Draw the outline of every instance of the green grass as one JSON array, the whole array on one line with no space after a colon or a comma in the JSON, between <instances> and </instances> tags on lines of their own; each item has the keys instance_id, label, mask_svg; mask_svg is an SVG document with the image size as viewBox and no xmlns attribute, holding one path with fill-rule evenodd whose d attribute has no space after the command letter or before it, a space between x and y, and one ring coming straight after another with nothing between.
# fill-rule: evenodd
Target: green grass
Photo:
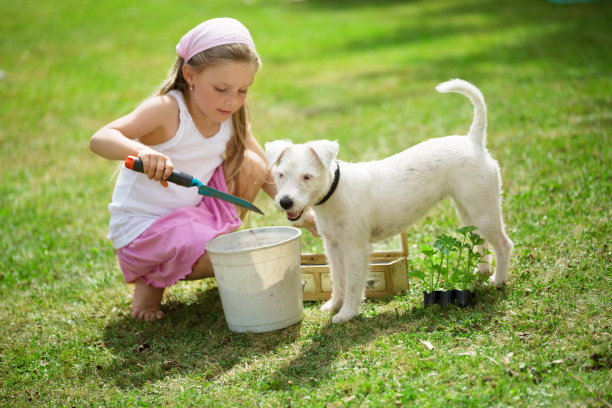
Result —
<instances>
[{"instance_id":1,"label":"green grass","mask_svg":"<svg viewBox=\"0 0 612 408\"><path fill-rule=\"evenodd\" d=\"M0 145L3 163L0 190L0 406L451 406L611 406L612 352L611 196L612 59L610 55L612 2L602 1L579 5L557 5L544 1L417 1L235 0L167 2L71 1L41 2L0 2ZM504 210L508 233L515 243L509 285L501 290L482 289L476 306L464 309L422 306L421 288L416 281L407 294L380 301L366 301L361 316L342 326L332 325L315 303L306 303L303 323L285 330L262 334L234 334L227 329L214 280L178 284L168 291L163 305L169 318L154 324L131 321L130 287L124 284L106 233L115 165L88 152L88 137L105 123L131 110L155 90L174 60L174 47L181 35L206 17L234 15L251 29L264 63L251 93L253 129L261 142L285 137L298 142L319 138L337 139L341 145L340 158L352 162L383 157L430 137L467 132L473 109L464 97L435 93L435 85L454 76L472 81L483 91L489 107L489 148L502 166ZM459 227L452 205L446 201L407 231L412 256L416 258L420 245ZM260 196L256 202L269 216L252 216L246 226L286 225L267 197ZM321 251L320 241L304 233L303 251ZM430 350L420 341L429 341L435 348Z\"/></svg>"}]
</instances>

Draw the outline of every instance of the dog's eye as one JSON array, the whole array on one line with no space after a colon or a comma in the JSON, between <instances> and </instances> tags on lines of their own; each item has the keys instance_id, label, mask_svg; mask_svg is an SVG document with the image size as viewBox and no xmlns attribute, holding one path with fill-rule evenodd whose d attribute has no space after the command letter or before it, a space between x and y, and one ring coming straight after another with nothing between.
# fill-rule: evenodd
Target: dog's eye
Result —
<instances>
[{"instance_id":1,"label":"dog's eye","mask_svg":"<svg viewBox=\"0 0 612 408\"><path fill-rule=\"evenodd\" d=\"M310 180L312 177L313 176L309 174L305 174L303 177L303 180L306 181Z\"/></svg>"},{"instance_id":2,"label":"dog's eye","mask_svg":"<svg viewBox=\"0 0 612 408\"><path fill-rule=\"evenodd\" d=\"M283 173L279 173L281 172L277 173L277 177L279 178L283 178Z\"/></svg>"}]
</instances>

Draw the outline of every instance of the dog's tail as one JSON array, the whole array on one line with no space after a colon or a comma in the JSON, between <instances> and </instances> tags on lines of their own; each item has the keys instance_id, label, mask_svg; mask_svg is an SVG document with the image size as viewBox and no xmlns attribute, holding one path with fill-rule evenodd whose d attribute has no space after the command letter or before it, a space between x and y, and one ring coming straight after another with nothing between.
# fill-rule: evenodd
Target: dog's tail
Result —
<instances>
[{"instance_id":1,"label":"dog's tail","mask_svg":"<svg viewBox=\"0 0 612 408\"><path fill-rule=\"evenodd\" d=\"M474 106L474 118L467 136L471 138L474 141L484 146L486 142L486 128L487 124L486 111L486 107L483 95L474 85L466 81L458 79L454 79L440 84L436 87L436 90L442 93L454 92L462 94L468 97Z\"/></svg>"}]
</instances>

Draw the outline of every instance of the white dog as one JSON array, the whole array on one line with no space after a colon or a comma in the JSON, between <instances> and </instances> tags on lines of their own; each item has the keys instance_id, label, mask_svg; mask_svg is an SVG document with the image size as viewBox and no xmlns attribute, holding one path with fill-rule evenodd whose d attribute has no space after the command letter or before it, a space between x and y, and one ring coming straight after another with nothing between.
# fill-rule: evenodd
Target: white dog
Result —
<instances>
[{"instance_id":1,"label":"white dog","mask_svg":"<svg viewBox=\"0 0 612 408\"><path fill-rule=\"evenodd\" d=\"M473 122L467 136L450 136L428 140L400 153L379 161L352 163L337 161L338 143L326 140L313 141L298 145L282 140L266 143L266 154L271 167L276 164L275 179L278 190L275 201L279 208L285 211L289 220L298 224L306 209L313 208L316 218L317 229L324 239L325 250L331 267L332 297L321 308L326 311L340 310L332 319L332 323L344 323L359 313L364 294L372 243L398 233L425 213L435 204L447 196L452 197L463 225L477 225L479 234L493 247L496 258L496 270L490 281L497 286L506 283L510 256L513 244L504 231L500 194L501 182L498 164L485 149L486 133L486 107L482 94L473 84L457 79L440 84L436 89L440 92L456 92L467 96L475 106ZM481 271L490 274L490 254L487 264L480 264Z\"/></svg>"}]
</instances>

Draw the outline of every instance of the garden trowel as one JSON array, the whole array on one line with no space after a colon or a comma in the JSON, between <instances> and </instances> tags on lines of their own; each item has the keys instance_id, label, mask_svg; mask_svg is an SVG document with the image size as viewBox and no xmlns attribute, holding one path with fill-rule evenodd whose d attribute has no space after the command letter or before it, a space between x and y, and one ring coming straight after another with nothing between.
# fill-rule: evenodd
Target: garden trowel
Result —
<instances>
[{"instance_id":1,"label":"garden trowel","mask_svg":"<svg viewBox=\"0 0 612 408\"><path fill-rule=\"evenodd\" d=\"M197 186L199 194L216 198L235 204L252 211L265 215L260 209L251 203L238 197L217 190L202 183L191 175L174 170L167 180L167 181L186 187L190 187ZM144 173L143 164L139 158L132 156L128 156L125 161L125 166L129 169L142 173Z\"/></svg>"}]
</instances>

